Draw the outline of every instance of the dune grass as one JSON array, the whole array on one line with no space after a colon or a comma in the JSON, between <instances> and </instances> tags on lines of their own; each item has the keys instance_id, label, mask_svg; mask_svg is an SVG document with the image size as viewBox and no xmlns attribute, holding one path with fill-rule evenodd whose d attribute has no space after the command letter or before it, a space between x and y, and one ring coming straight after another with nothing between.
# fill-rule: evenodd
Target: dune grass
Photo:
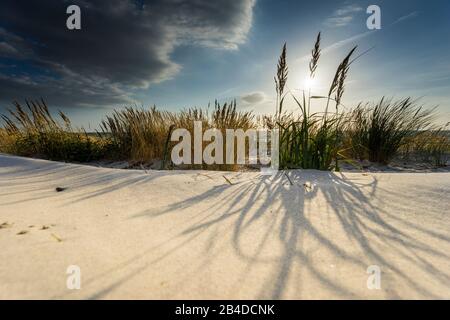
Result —
<instances>
[{"instance_id":1,"label":"dune grass","mask_svg":"<svg viewBox=\"0 0 450 320\"><path fill-rule=\"evenodd\" d=\"M95 160L101 158L105 152L104 147L105 145L102 139L90 136L81 129L73 128L69 119L64 113L60 112L60 121L55 120L51 115L44 101L36 101L32 102L26 102L26 108L15 101L15 110L9 110L9 115L2 115L5 124L1 138L0 146L2 151L23 156L42 157L54 160L85 162Z\"/></svg>"},{"instance_id":2,"label":"dune grass","mask_svg":"<svg viewBox=\"0 0 450 320\"><path fill-rule=\"evenodd\" d=\"M45 158L52 160L87 162L95 160L124 160L134 164L148 164L160 161L158 168L171 168L170 153L175 143L170 141L170 134L176 128L187 128L193 136L193 120L202 121L203 131L209 128L216 128L225 133L225 129L280 128L280 161L282 168L300 168L326 170L339 170L338 161L355 159L372 161L386 164L396 156L413 160L432 163L436 166L446 165L450 152L450 138L446 128L437 129L431 124L434 114L432 109L424 110L409 99L392 102L384 99L376 104L361 104L349 112L310 113L304 106L308 106L308 98L306 94L300 103L295 97L300 113L284 112L276 115L264 115L256 117L250 112L239 112L235 102L228 104L216 104L212 110L195 108L187 109L176 113L158 110L154 107L147 109L128 108L114 111L112 115L106 116L101 125L102 130L97 134L88 134L83 129L73 128L67 116L60 112L58 121L51 116L45 102L30 102L24 107L17 102L10 114L2 116L4 125L0 130L0 152L24 156ZM233 165L209 165L203 164L186 166L182 168L217 170L238 170L241 166Z\"/></svg>"},{"instance_id":3,"label":"dune grass","mask_svg":"<svg viewBox=\"0 0 450 320\"><path fill-rule=\"evenodd\" d=\"M339 161L365 160L387 164L395 157L412 157L439 166L446 165L450 151L450 139L446 128L437 129L433 124L436 114L434 109L426 109L413 99L407 98L396 101L384 98L375 103L361 103L348 111L344 111L341 103L346 88L345 84L351 65L358 58L353 58L357 47L352 48L339 64L328 91L323 95L312 95L310 88L304 88L299 95L292 94L288 86L288 51L285 43L279 56L275 78L276 109L273 114L255 116L252 112L238 111L236 101L221 104L215 100L214 107L185 109L177 112L159 110L155 106L147 109L131 107L114 111L103 119L98 134L88 134L81 128L74 128L66 115L60 111L55 121L44 101L27 102L25 107L16 102L7 115L2 115L4 124L0 131L0 152L56 160L86 162L97 160L123 160L138 164L149 164L160 163L156 168L163 169L172 168L170 157L171 150L175 143L170 141L171 133L177 128L187 129L193 138L194 132L194 121L201 121L203 131L212 128L219 129L224 136L226 129L238 129L263 128L280 130L280 165L282 169L293 168L328 170L340 170ZM310 78L314 78L319 68L321 53L321 36L319 32L312 50L308 73ZM241 166L233 165L188 165L181 168L219 170L238 170ZM323 98L326 102L325 111L311 113L312 103ZM293 101L294 111L286 111L287 97ZM209 143L203 142L203 148Z\"/></svg>"},{"instance_id":4,"label":"dune grass","mask_svg":"<svg viewBox=\"0 0 450 320\"><path fill-rule=\"evenodd\" d=\"M383 98L378 102L373 104L359 104L350 114L347 131L354 158L367 159L371 161L386 164L397 154L399 149L412 137L428 129L432 129L433 120L435 116L435 109L426 109L410 98L394 101Z\"/></svg>"},{"instance_id":5,"label":"dune grass","mask_svg":"<svg viewBox=\"0 0 450 320\"><path fill-rule=\"evenodd\" d=\"M187 129L193 138L194 134L194 121L201 121L203 133L210 128L220 129L225 136L225 129L241 129L245 130L255 127L254 117L251 112L241 112L236 110L236 101L222 104L216 101L213 110L197 108L191 108L176 112L161 111L153 107L147 110L141 109L127 108L123 110L117 110L101 122L102 135L110 147L110 154L114 159L129 160L141 163L145 163L162 160L161 168L165 168L168 163L171 148L175 143L170 141L170 136L174 129L179 128ZM192 165L185 168L231 170L238 168L233 165ZM191 155L195 154L192 149Z\"/></svg>"},{"instance_id":6,"label":"dune grass","mask_svg":"<svg viewBox=\"0 0 450 320\"><path fill-rule=\"evenodd\" d=\"M410 135L403 143L398 152L400 157L405 160L428 163L432 163L434 166L441 167L446 165L450 158L450 133L448 130L449 123L448 125L435 129L421 131L414 135Z\"/></svg>"},{"instance_id":7,"label":"dune grass","mask_svg":"<svg viewBox=\"0 0 450 320\"><path fill-rule=\"evenodd\" d=\"M285 117L283 122L279 117L278 122L280 133L280 163L282 168L295 168L328 170L332 169L339 170L338 158L343 147L341 130L343 115L339 111L340 102L345 90L345 82L351 62L350 60L357 47L354 47L338 66L328 92L327 96L311 96L311 92L303 90L301 99L289 92L299 109L299 115L295 116ZM286 54L287 50L285 43L277 67L277 75L275 79L277 98L277 115L281 117L286 94L285 89L288 71ZM314 79L321 53L320 44L322 35L319 33L313 48L309 68L309 77ZM311 101L317 99L327 99L326 111L322 113L311 113ZM328 108L333 101L335 105L335 111L331 112Z\"/></svg>"},{"instance_id":8,"label":"dune grass","mask_svg":"<svg viewBox=\"0 0 450 320\"><path fill-rule=\"evenodd\" d=\"M131 108L127 108L123 110L115 110L112 115L107 115L100 125L102 133L102 137L107 140L110 147L110 156L114 159L124 160L124 159L141 162L145 162L162 157L166 137L170 126L173 122L174 115L170 112L160 111L153 107L147 110Z\"/></svg>"}]
</instances>

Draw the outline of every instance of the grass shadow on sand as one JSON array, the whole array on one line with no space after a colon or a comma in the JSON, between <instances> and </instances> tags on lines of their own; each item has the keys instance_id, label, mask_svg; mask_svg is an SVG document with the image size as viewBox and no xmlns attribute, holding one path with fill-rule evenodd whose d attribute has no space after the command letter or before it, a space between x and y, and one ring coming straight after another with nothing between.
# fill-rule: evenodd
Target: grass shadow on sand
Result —
<instances>
[{"instance_id":1,"label":"grass shadow on sand","mask_svg":"<svg viewBox=\"0 0 450 320\"><path fill-rule=\"evenodd\" d=\"M328 269L319 261L323 255L327 262L333 261L349 263L363 274L370 263L381 266L385 279L396 278L404 287L421 297L437 299L441 296L423 285L424 281L411 275L403 266L417 270L428 279L450 286L449 272L429 261L430 256L449 266L450 259L447 248L450 243L450 236L420 224L402 215L393 214L386 208L402 210L421 192L420 187L410 194L400 194L393 190L380 189L376 175L352 175L350 179L345 174L314 171L288 171L279 173L275 176L246 175L234 174L233 184L227 183L217 171L202 181L212 180L206 191L190 196L185 196L165 207L129 214L128 219L155 219L183 214L185 209L196 209L188 224L160 244L139 248L137 254L113 266L101 275L83 279L84 288L120 270L126 270L125 275L115 279L89 298L103 298L134 277L179 252L185 250L199 237L205 237L204 259L188 271L184 265L179 266L186 279L207 269L221 253L223 244L231 247L234 254L246 265L233 286L237 292L260 265L270 265L270 272L263 277L254 297L266 299L279 299L294 294L300 298L307 288L302 288L301 276L310 277L331 296L343 298L361 298L361 293ZM43 163L33 171L33 177L40 183L50 183L59 177L76 174L74 189L82 190L72 196L69 190L64 192L65 204L91 199L130 186L145 185L159 178L163 173L144 174L140 172L99 170L76 165L77 171L55 163ZM26 180L20 179L29 175L25 166L19 174L15 171L8 183L26 186ZM397 298L401 296L394 287L384 292L384 298ZM423 197L431 196L443 190L427 190ZM37 196L52 197L57 194L52 190ZM28 198L24 197L21 201L30 201L36 198L36 193ZM83 186L91 186L90 192L83 192ZM433 242L425 241L417 234L425 236ZM391 256L387 257L384 248L389 248ZM404 261L401 265L391 255ZM171 241L175 241L177 245L167 246ZM8 198L8 191L0 195ZM433 210L425 206L420 210ZM190 176L196 176L191 172L185 172ZM382 191L384 198L377 195ZM166 174L181 174L174 172Z\"/></svg>"},{"instance_id":2,"label":"grass shadow on sand","mask_svg":"<svg viewBox=\"0 0 450 320\"><path fill-rule=\"evenodd\" d=\"M221 248L215 244L219 238L228 236L232 228L230 240L235 254L246 263L246 267L235 287L237 291L257 264L270 264L272 268L270 276L266 277L260 287L257 297L263 299L281 299L294 285L294 290L301 294L302 290L298 271L312 278L332 296L343 298L361 298L360 294L323 267L314 256L314 250L303 246L304 241L317 244L332 260L349 262L364 273L369 264L379 264L388 279L394 275L405 286L422 297L439 298L437 294L423 286L421 281L412 276L394 260L386 258L383 248L389 247L391 252L409 263L410 267L416 269L437 281L450 284L449 274L427 262L427 257L432 256L449 264L450 257L444 248L434 246L404 232L391 222L395 221L417 232L426 234L436 240L449 244L450 237L386 212L376 205L378 180L373 176L359 179L349 179L340 174L327 172L310 172L305 175L301 171L281 172L276 177L259 177L233 184L216 185L206 192L172 204L163 210L139 212L131 218L156 218L167 215L178 215L184 209L203 203L209 204L196 212L191 224L185 227L175 238L183 238L182 243L166 250L162 255L152 257L150 263L132 271L126 276L91 297L101 298L141 272L153 267L176 252L187 250L190 243L199 237L208 234L209 243L205 248L205 258L199 266L189 272L182 265L179 271L185 273L185 279L206 269L220 253ZM314 217L318 212L310 212L311 202L324 197L328 205L324 209L328 213L320 217L329 217L331 224L338 225L329 229L318 224ZM134 261L152 253L154 247L144 250L137 256L111 270L126 268ZM253 238L250 251L249 234L255 226L265 228L257 239ZM267 254L273 244L274 235L281 246L280 255ZM384 293L386 298L400 298L395 288L391 288ZM344 230L345 240L335 238L336 228ZM408 196L403 195L404 202L408 202ZM258 224L264 218L265 224Z\"/></svg>"}]
</instances>

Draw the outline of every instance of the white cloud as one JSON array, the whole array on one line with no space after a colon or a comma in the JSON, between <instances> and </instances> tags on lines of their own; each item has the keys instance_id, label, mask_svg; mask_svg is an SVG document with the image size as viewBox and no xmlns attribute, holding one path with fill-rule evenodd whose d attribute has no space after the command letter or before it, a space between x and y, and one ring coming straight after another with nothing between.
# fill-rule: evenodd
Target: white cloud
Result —
<instances>
[{"instance_id":1,"label":"white cloud","mask_svg":"<svg viewBox=\"0 0 450 320\"><path fill-rule=\"evenodd\" d=\"M394 25L400 22L413 18L417 17L419 13L418 11L413 11L415 12L412 12L406 15L400 17L395 21L390 25Z\"/></svg>"},{"instance_id":2,"label":"white cloud","mask_svg":"<svg viewBox=\"0 0 450 320\"><path fill-rule=\"evenodd\" d=\"M347 38L336 42L322 49L322 54L326 54L337 49L349 44L353 43L357 40L364 38L377 32L376 30L372 30L363 32ZM388 27L391 27L406 20L408 20L417 17L419 13L418 10L410 13L399 18L389 25ZM344 8L339 9L334 13L344 13L361 11L363 8L355 7L350 7ZM311 60L311 55L309 54L298 59L299 62L303 62Z\"/></svg>"},{"instance_id":3,"label":"white cloud","mask_svg":"<svg viewBox=\"0 0 450 320\"><path fill-rule=\"evenodd\" d=\"M347 25L353 20L354 14L358 12L363 11L363 9L361 6L354 4L348 4L336 10L335 11L332 15L332 16L325 20L325 25L332 27L342 27Z\"/></svg>"},{"instance_id":4,"label":"white cloud","mask_svg":"<svg viewBox=\"0 0 450 320\"><path fill-rule=\"evenodd\" d=\"M363 9L362 7L355 4L349 4L351 5L347 5L341 8L336 10L335 13L336 16L341 16L351 14L356 12L363 11Z\"/></svg>"},{"instance_id":5,"label":"white cloud","mask_svg":"<svg viewBox=\"0 0 450 320\"><path fill-rule=\"evenodd\" d=\"M326 54L342 47L349 44L355 43L355 41L366 37L376 32L376 30L370 30L372 31L367 31L347 38L336 42L326 47L321 50L322 55ZM303 62L308 61L311 59L311 55L309 54L298 59L298 62Z\"/></svg>"}]
</instances>

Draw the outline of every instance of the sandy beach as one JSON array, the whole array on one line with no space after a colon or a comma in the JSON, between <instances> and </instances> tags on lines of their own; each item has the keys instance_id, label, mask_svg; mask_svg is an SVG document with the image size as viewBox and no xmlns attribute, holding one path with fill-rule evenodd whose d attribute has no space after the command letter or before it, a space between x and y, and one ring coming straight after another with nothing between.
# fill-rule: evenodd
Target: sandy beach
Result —
<instances>
[{"instance_id":1,"label":"sandy beach","mask_svg":"<svg viewBox=\"0 0 450 320\"><path fill-rule=\"evenodd\" d=\"M0 299L307 299L385 299L450 298L450 173L337 173L309 170L289 171L273 177L261 176L258 172L154 171L110 169L0 155ZM81 269L81 290L70 290L66 288L67 267L75 264ZM367 267L377 265L381 270L381 290L367 289Z\"/></svg>"}]
</instances>

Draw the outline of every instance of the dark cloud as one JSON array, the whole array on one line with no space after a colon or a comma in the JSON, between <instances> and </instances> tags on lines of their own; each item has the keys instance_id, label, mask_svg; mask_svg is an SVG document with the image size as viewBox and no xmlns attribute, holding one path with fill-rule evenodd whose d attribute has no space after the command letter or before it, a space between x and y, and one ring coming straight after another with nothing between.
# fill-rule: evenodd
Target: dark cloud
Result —
<instances>
[{"instance_id":1,"label":"dark cloud","mask_svg":"<svg viewBox=\"0 0 450 320\"><path fill-rule=\"evenodd\" d=\"M170 59L170 55L176 46L187 43L217 48L234 49L244 41L251 25L252 11L255 0L191 0L129 1L118 0L98 1L66 1L44 0L38 1L2 0L0 14L0 58L9 62L0 61L0 101L7 102L16 99L43 97L55 103L67 106L92 105L108 105L132 102L132 92L173 77L182 68ZM72 3L81 7L81 30L71 31L66 28L66 7Z\"/></svg>"},{"instance_id":2,"label":"dark cloud","mask_svg":"<svg viewBox=\"0 0 450 320\"><path fill-rule=\"evenodd\" d=\"M257 104L262 102L265 101L266 97L266 95L262 92L253 92L255 93L250 93L245 95L241 97L241 100L247 103L252 104Z\"/></svg>"}]
</instances>

